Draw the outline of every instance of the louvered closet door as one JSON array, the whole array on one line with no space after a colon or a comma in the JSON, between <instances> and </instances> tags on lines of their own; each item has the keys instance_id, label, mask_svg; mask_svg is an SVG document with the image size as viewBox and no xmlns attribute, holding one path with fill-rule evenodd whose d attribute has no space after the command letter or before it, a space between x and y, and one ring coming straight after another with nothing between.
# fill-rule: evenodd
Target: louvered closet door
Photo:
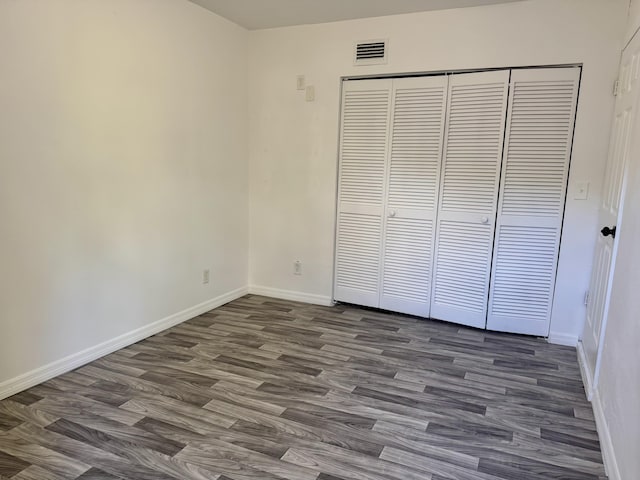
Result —
<instances>
[{"instance_id":1,"label":"louvered closet door","mask_svg":"<svg viewBox=\"0 0 640 480\"><path fill-rule=\"evenodd\" d=\"M381 289L380 308L405 313L428 317L430 308L431 272L433 257L439 176L445 115L448 77L441 75L430 77L395 79L393 87L393 93L388 190L383 248L383 271Z\"/></svg>"},{"instance_id":2,"label":"louvered closet door","mask_svg":"<svg viewBox=\"0 0 640 480\"><path fill-rule=\"evenodd\" d=\"M502 154L509 75L510 71L496 71L454 75L450 78L447 119L445 132L437 231L431 313L432 317L476 327L485 327L500 169Z\"/></svg>"},{"instance_id":3,"label":"louvered closet door","mask_svg":"<svg viewBox=\"0 0 640 480\"><path fill-rule=\"evenodd\" d=\"M335 300L373 307L379 306L382 247L383 217L388 149L392 80L346 81L343 86L342 127L340 154L337 235L334 292Z\"/></svg>"},{"instance_id":4,"label":"louvered closet door","mask_svg":"<svg viewBox=\"0 0 640 480\"><path fill-rule=\"evenodd\" d=\"M495 246L487 329L542 336L548 336L554 289L571 149L580 72L578 68L514 70L512 74L510 99Z\"/></svg>"}]
</instances>

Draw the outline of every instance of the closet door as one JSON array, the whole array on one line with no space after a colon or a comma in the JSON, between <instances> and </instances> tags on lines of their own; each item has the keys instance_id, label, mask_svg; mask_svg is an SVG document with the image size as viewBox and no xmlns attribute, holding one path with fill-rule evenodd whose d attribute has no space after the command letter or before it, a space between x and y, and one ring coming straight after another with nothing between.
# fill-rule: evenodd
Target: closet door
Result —
<instances>
[{"instance_id":1,"label":"closet door","mask_svg":"<svg viewBox=\"0 0 640 480\"><path fill-rule=\"evenodd\" d=\"M430 308L431 281L440 166L446 104L448 76L438 76L398 79L394 80L393 91L388 190L387 194L385 228L383 243L383 272L381 286L380 308L405 313L428 317Z\"/></svg>"},{"instance_id":2,"label":"closet door","mask_svg":"<svg viewBox=\"0 0 640 480\"><path fill-rule=\"evenodd\" d=\"M386 177L391 101L392 80L344 81L342 104L342 130L340 150L338 209L334 295L335 300L373 307L379 307L384 202L386 187Z\"/></svg>"},{"instance_id":3,"label":"closet door","mask_svg":"<svg viewBox=\"0 0 640 480\"><path fill-rule=\"evenodd\" d=\"M493 264L493 275L489 303L487 329L542 336L548 336L554 289L572 141L580 72L578 68L514 70L512 76L504 160Z\"/></svg>"},{"instance_id":4,"label":"closet door","mask_svg":"<svg viewBox=\"0 0 640 480\"><path fill-rule=\"evenodd\" d=\"M447 121L445 131L434 268L431 317L477 327L485 328L498 190L503 144L509 78L510 72L506 70L455 75L450 78L449 87Z\"/></svg>"}]
</instances>

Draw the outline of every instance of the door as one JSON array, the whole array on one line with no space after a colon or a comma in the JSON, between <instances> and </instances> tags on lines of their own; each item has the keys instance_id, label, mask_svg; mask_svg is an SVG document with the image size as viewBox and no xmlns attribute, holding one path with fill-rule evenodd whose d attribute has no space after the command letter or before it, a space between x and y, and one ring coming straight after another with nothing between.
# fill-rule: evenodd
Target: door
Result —
<instances>
[{"instance_id":1,"label":"door","mask_svg":"<svg viewBox=\"0 0 640 480\"><path fill-rule=\"evenodd\" d=\"M572 142L580 75L580 68L520 69L512 71L500 191L487 324L487 329L547 337L549 331Z\"/></svg>"},{"instance_id":2,"label":"door","mask_svg":"<svg viewBox=\"0 0 640 480\"><path fill-rule=\"evenodd\" d=\"M481 328L485 328L500 169L502 156L508 87L510 72L506 70L453 75L450 79L439 201L431 306L431 317Z\"/></svg>"},{"instance_id":3,"label":"door","mask_svg":"<svg viewBox=\"0 0 640 480\"><path fill-rule=\"evenodd\" d=\"M599 214L599 227L603 230L597 234L597 239L587 307L587 319L582 341L589 369L593 376L593 387L597 381L599 358L607 319L611 285L613 277L617 246L615 235L619 233L624 195L628 158L632 140L630 136L637 118L640 60L640 35L636 35L623 52L619 77L618 94L616 100L615 114L609 149L609 155Z\"/></svg>"},{"instance_id":4,"label":"door","mask_svg":"<svg viewBox=\"0 0 640 480\"><path fill-rule=\"evenodd\" d=\"M340 147L335 278L334 296L335 300L378 308L381 266L384 200L385 196L392 83L390 79L345 82L343 86L342 111L342 129Z\"/></svg>"},{"instance_id":5,"label":"door","mask_svg":"<svg viewBox=\"0 0 640 480\"><path fill-rule=\"evenodd\" d=\"M436 76L398 79L394 80L393 89L390 153L383 248L383 271L380 289L380 308L398 312L428 317L430 308L431 279L440 170L447 90L448 76Z\"/></svg>"}]
</instances>

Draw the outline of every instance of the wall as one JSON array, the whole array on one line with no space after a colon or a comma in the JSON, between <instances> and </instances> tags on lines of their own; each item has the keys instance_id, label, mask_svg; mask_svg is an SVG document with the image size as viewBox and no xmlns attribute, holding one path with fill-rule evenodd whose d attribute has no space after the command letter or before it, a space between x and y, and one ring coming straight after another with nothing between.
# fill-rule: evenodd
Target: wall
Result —
<instances>
[{"instance_id":1,"label":"wall","mask_svg":"<svg viewBox=\"0 0 640 480\"><path fill-rule=\"evenodd\" d=\"M604 338L601 367L594 405L597 417L602 421L598 426L608 464L608 474L612 480L629 480L637 478L640 471L640 420L640 323L638 315L640 311L640 252L638 248L640 236L640 124L637 120L631 138L635 140L629 156L629 175L620 231L618 237L618 247L607 326ZM633 28L640 25L640 9L634 7L639 3L633 1L628 29L633 34Z\"/></svg>"},{"instance_id":2,"label":"wall","mask_svg":"<svg viewBox=\"0 0 640 480\"><path fill-rule=\"evenodd\" d=\"M250 283L256 291L309 296L328 302L332 294L333 257L340 87L340 76L495 67L577 63L584 63L569 190L551 330L553 340L576 345L585 317L584 296L588 286L597 221L597 207L607 150L613 101L611 90L616 74L628 4L626 0L536 0L508 4L250 32L249 93L250 117ZM383 66L354 67L351 61L354 41L388 37L390 44L390 62ZM295 84L297 74L303 74L316 90L316 102L307 103ZM589 201L572 200L576 181L591 182ZM303 276L293 276L293 261L303 261Z\"/></svg>"},{"instance_id":3,"label":"wall","mask_svg":"<svg viewBox=\"0 0 640 480\"><path fill-rule=\"evenodd\" d=\"M640 0L630 0L629 5L629 9L627 25L624 43L628 43L640 26Z\"/></svg>"},{"instance_id":4,"label":"wall","mask_svg":"<svg viewBox=\"0 0 640 480\"><path fill-rule=\"evenodd\" d=\"M0 4L0 251L0 393L12 390L11 379L53 362L89 349L176 313L246 287L248 240L248 171L246 81L247 31L189 2L170 0L3 0ZM211 268L211 284L202 285L202 269Z\"/></svg>"}]
</instances>

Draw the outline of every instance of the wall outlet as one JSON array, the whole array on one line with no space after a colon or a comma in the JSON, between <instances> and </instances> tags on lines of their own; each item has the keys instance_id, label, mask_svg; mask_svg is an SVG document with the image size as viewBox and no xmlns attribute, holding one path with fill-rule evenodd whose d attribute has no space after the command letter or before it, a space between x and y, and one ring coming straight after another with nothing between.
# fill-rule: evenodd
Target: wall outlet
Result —
<instances>
[{"instance_id":1,"label":"wall outlet","mask_svg":"<svg viewBox=\"0 0 640 480\"><path fill-rule=\"evenodd\" d=\"M205 284L209 284L210 280L210 271L209 269L205 269L204 271L203 269L202 279L202 283Z\"/></svg>"},{"instance_id":2,"label":"wall outlet","mask_svg":"<svg viewBox=\"0 0 640 480\"><path fill-rule=\"evenodd\" d=\"M294 264L294 275L302 275L302 263L299 261L295 261Z\"/></svg>"}]
</instances>

